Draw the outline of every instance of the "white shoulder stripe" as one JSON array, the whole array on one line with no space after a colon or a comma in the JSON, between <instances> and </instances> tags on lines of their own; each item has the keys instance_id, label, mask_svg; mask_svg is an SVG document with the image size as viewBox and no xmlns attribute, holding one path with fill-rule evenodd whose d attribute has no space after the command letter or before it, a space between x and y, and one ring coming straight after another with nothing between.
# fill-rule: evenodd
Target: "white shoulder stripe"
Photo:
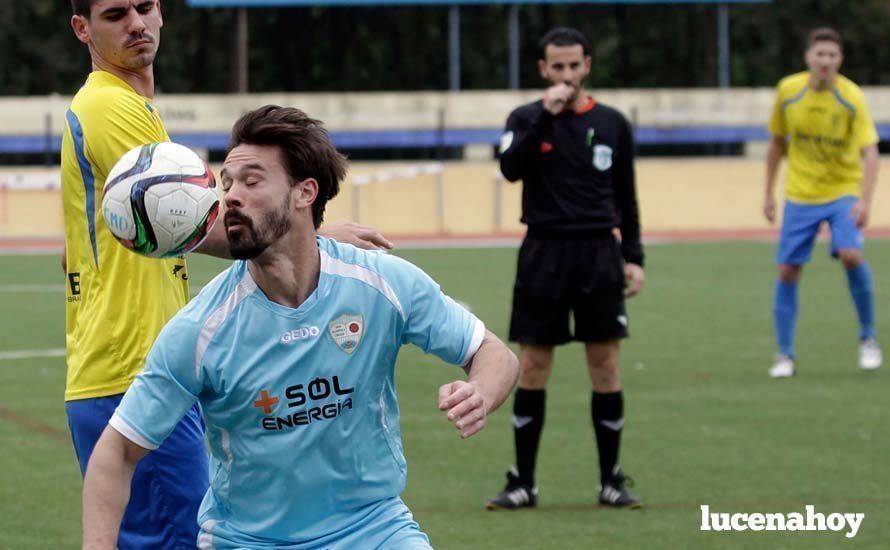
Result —
<instances>
[{"instance_id":1,"label":"white shoulder stripe","mask_svg":"<svg viewBox=\"0 0 890 550\"><path fill-rule=\"evenodd\" d=\"M115 412L109 420L108 424L112 427L127 439L141 447L150 450L154 450L158 448L158 445L154 445L142 436L125 420Z\"/></svg>"},{"instance_id":2,"label":"white shoulder stripe","mask_svg":"<svg viewBox=\"0 0 890 550\"><path fill-rule=\"evenodd\" d=\"M211 340L219 328L236 307L249 295L256 289L256 284L247 270L245 274L234 290L225 300L207 319L204 324L198 337L195 356L195 368L196 376L200 377L200 369L203 357Z\"/></svg>"},{"instance_id":3,"label":"white shoulder stripe","mask_svg":"<svg viewBox=\"0 0 890 550\"><path fill-rule=\"evenodd\" d=\"M333 258L320 248L321 271L326 273L359 280L376 289L388 299L398 311L403 320L405 320L405 313L396 294L393 289L389 284L380 274L360 265L352 264Z\"/></svg>"}]
</instances>

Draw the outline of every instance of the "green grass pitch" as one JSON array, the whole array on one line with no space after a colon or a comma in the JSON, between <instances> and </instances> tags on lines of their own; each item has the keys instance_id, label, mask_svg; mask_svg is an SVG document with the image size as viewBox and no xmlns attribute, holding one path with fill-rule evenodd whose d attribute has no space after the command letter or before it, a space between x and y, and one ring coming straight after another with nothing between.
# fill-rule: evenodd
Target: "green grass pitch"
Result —
<instances>
[{"instance_id":1,"label":"green grass pitch","mask_svg":"<svg viewBox=\"0 0 890 550\"><path fill-rule=\"evenodd\" d=\"M596 508L597 464L589 410L590 389L579 344L559 348L548 392L547 416L539 462L540 507L535 511L484 512L483 500L502 488L504 471L512 460L511 399L491 417L485 431L463 442L435 406L437 387L463 373L413 348L405 348L399 359L397 378L410 480L403 496L436 548L832 548L843 545L860 548L886 548L890 535L890 441L888 437L890 369L867 374L857 369L855 316L841 269L820 245L804 275L798 333L798 377L775 382L765 375L774 351L770 311L774 268L770 243L720 244L665 244L648 248L645 293L628 303L632 335L623 348L622 375L627 400L622 461L646 507L638 512ZM64 358L0 359L0 549L80 547L80 475L68 436L63 404ZM0 256L0 353L64 347L63 282L55 256ZM426 269L451 296L469 305L497 335L506 335L516 252L505 249L405 250L398 253ZM865 512L865 518L856 539L845 539L842 533L700 533L700 504L710 504L712 512L800 512L810 503L820 512ZM887 291L890 286L890 242L874 241L868 247L876 283L880 334L889 335ZM227 264L199 257L191 259L191 278L197 288Z\"/></svg>"}]
</instances>

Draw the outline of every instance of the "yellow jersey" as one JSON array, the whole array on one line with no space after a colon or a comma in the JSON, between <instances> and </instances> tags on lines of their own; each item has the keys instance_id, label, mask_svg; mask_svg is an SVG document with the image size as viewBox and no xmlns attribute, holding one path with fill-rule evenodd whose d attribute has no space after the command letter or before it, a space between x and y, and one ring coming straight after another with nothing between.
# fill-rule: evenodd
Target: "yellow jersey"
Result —
<instances>
[{"instance_id":1,"label":"yellow jersey","mask_svg":"<svg viewBox=\"0 0 890 550\"><path fill-rule=\"evenodd\" d=\"M769 130L773 135L786 137L788 164L786 183L786 197L792 201L810 204L826 203L846 195L860 196L862 180L861 149L878 142L878 135L860 88L848 78L838 75L832 89L817 91L809 87L809 72L802 72L787 77L779 82Z\"/></svg>"},{"instance_id":2,"label":"yellow jersey","mask_svg":"<svg viewBox=\"0 0 890 550\"><path fill-rule=\"evenodd\" d=\"M107 174L122 155L134 147L151 142L169 141L169 137L151 100L141 96L124 81L107 72L97 71L90 74L85 84L75 96L67 113L61 153L61 173L67 261L66 323L67 372L65 400L76 400L124 393L143 366L144 359L162 327L188 300L188 288L185 259L181 258L159 260L140 256L119 244L106 226L101 211L102 194Z\"/></svg>"}]
</instances>

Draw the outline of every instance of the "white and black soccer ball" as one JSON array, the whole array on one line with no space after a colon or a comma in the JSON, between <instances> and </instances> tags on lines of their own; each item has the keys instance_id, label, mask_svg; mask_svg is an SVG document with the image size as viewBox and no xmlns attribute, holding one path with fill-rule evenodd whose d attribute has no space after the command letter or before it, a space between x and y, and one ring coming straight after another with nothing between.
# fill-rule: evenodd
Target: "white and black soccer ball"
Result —
<instances>
[{"instance_id":1,"label":"white and black soccer ball","mask_svg":"<svg viewBox=\"0 0 890 550\"><path fill-rule=\"evenodd\" d=\"M219 211L219 197L213 173L202 159L187 147L174 143L148 143L134 148L119 159L107 177L102 202L102 211L105 222L112 234L127 248L145 256L159 258L183 255L197 247L207 235L216 219Z\"/></svg>"}]
</instances>

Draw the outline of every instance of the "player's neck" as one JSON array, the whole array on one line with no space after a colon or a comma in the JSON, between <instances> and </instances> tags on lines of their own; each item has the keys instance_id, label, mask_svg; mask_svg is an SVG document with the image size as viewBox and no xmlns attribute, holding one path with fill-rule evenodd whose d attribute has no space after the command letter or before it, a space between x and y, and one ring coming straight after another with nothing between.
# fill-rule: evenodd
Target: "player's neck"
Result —
<instances>
[{"instance_id":1,"label":"player's neck","mask_svg":"<svg viewBox=\"0 0 890 550\"><path fill-rule=\"evenodd\" d=\"M809 86L812 90L817 91L822 91L829 90L833 88L838 75L822 78L811 74L809 78Z\"/></svg>"},{"instance_id":2,"label":"player's neck","mask_svg":"<svg viewBox=\"0 0 890 550\"><path fill-rule=\"evenodd\" d=\"M310 296L317 286L320 270L320 259L315 230L303 230L295 228L274 243L258 257L248 262L248 269L255 282L270 300L286 307L297 308Z\"/></svg>"},{"instance_id":3,"label":"player's neck","mask_svg":"<svg viewBox=\"0 0 890 550\"><path fill-rule=\"evenodd\" d=\"M121 79L133 88L137 94L147 98L152 99L154 94L154 87L153 66L151 65L137 71L119 68L94 57L92 65L94 71L102 71L107 72Z\"/></svg>"}]
</instances>

